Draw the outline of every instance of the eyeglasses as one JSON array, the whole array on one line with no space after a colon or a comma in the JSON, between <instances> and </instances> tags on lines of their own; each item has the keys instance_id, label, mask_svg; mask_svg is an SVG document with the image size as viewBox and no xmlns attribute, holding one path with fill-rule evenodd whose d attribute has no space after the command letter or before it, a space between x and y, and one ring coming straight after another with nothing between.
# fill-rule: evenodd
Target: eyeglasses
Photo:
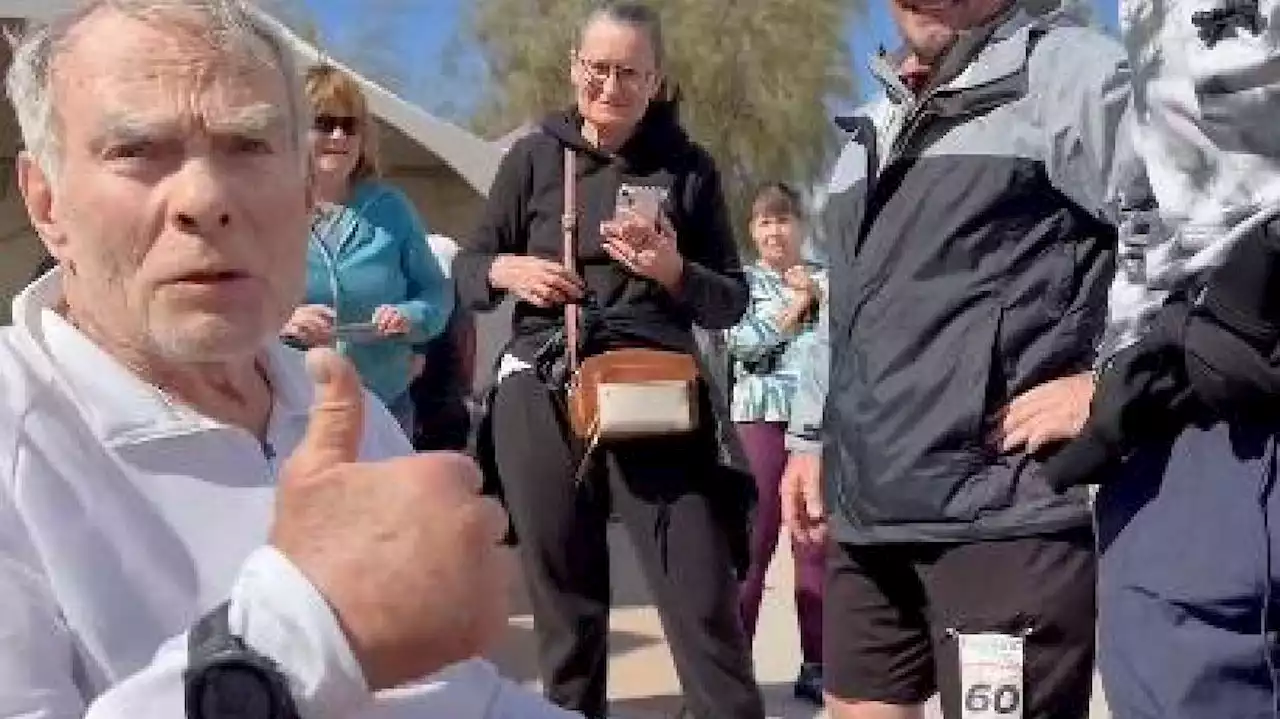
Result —
<instances>
[{"instance_id":1,"label":"eyeglasses","mask_svg":"<svg viewBox=\"0 0 1280 719\"><path fill-rule=\"evenodd\" d=\"M337 129L341 129L343 133L348 136L356 135L360 128L360 122L358 118L349 116L339 116L327 114L318 114L313 121L313 128L318 132L329 136Z\"/></svg>"},{"instance_id":2,"label":"eyeglasses","mask_svg":"<svg viewBox=\"0 0 1280 719\"><path fill-rule=\"evenodd\" d=\"M577 55L577 61L583 72L588 83L594 87L602 87L611 77L615 77L618 84L629 89L636 89L651 79L654 74L652 71L643 71L626 65L600 60L592 60Z\"/></svg>"}]
</instances>

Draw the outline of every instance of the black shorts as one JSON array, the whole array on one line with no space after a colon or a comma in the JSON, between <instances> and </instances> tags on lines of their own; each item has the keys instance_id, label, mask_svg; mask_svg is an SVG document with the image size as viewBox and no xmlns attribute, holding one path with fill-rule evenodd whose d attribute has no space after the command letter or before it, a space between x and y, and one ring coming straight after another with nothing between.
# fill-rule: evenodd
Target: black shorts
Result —
<instances>
[{"instance_id":1,"label":"black shorts","mask_svg":"<svg viewBox=\"0 0 1280 719\"><path fill-rule=\"evenodd\" d=\"M960 717L959 651L955 633L1027 634L1024 658L1026 719L1082 719L1088 715L1095 653L1095 541L1090 528L1057 535L963 544L901 544L865 546L831 543L828 556L824 619L824 679L826 691L839 699L909 705L922 703L939 691L945 717Z\"/></svg>"}]
</instances>

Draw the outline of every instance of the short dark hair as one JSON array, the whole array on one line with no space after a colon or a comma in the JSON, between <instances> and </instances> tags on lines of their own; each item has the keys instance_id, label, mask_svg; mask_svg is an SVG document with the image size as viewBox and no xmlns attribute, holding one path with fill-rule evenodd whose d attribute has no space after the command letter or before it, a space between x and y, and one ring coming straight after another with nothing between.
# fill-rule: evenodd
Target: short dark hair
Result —
<instances>
[{"instance_id":1,"label":"short dark hair","mask_svg":"<svg viewBox=\"0 0 1280 719\"><path fill-rule=\"evenodd\" d=\"M768 216L788 216L799 219L803 216L803 202L798 192L788 184L783 182L774 181L763 184L756 190L751 206L751 217Z\"/></svg>"}]
</instances>

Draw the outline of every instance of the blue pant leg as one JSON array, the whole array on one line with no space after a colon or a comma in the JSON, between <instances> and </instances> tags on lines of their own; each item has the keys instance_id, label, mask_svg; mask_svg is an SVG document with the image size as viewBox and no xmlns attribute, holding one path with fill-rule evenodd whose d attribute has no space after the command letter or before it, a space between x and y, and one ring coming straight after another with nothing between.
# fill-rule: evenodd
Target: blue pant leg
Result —
<instances>
[{"instance_id":1,"label":"blue pant leg","mask_svg":"<svg viewBox=\"0 0 1280 719\"><path fill-rule=\"evenodd\" d=\"M1275 691L1268 663L1268 644L1263 633L1264 600L1271 589L1269 560L1274 541L1269 534L1268 512L1280 511L1273 491L1275 440L1268 432L1219 426L1187 429L1171 446L1147 449L1127 464L1119 478L1099 491L1096 505L1101 555L1099 565L1099 664L1114 719L1273 719Z\"/></svg>"}]
</instances>

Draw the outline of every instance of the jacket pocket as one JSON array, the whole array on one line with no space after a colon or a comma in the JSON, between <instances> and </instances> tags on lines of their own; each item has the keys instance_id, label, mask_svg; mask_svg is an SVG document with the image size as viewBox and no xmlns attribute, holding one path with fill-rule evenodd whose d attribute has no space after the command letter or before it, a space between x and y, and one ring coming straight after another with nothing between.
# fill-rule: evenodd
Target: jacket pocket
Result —
<instances>
[{"instance_id":1,"label":"jacket pocket","mask_svg":"<svg viewBox=\"0 0 1280 719\"><path fill-rule=\"evenodd\" d=\"M996 498L982 480L995 452L988 446L991 429L990 415L1003 390L1003 373L999 360L1002 311L995 302L968 312L967 321L953 323L922 346L915 362L899 376L886 377L869 393L875 400L862 403L854 427L840 431L841 461L855 467L853 481L841 492L847 508L862 522L881 524L971 521Z\"/></svg>"}]
</instances>

